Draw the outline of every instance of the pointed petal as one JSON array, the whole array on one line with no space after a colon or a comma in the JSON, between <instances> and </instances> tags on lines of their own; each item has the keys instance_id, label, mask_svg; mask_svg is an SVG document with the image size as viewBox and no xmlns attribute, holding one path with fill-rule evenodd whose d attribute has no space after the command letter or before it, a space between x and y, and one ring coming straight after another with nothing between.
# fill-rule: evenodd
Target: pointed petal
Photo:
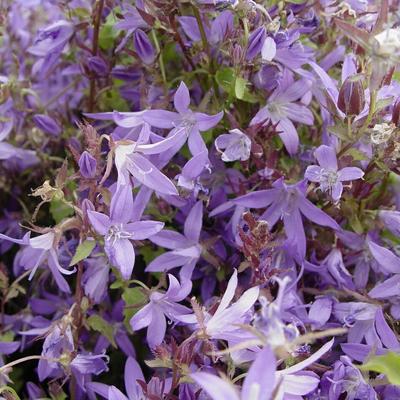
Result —
<instances>
[{"instance_id":1,"label":"pointed petal","mask_svg":"<svg viewBox=\"0 0 400 400\"><path fill-rule=\"evenodd\" d=\"M239 396L237 392L232 384L214 375L208 373L202 372L195 372L189 376L214 400L240 400Z\"/></svg>"},{"instance_id":2,"label":"pointed petal","mask_svg":"<svg viewBox=\"0 0 400 400\"><path fill-rule=\"evenodd\" d=\"M108 392L108 400L128 400L126 396L117 388L114 386L110 386Z\"/></svg>"},{"instance_id":3,"label":"pointed petal","mask_svg":"<svg viewBox=\"0 0 400 400\"><path fill-rule=\"evenodd\" d=\"M156 143L148 144L142 144L136 146L136 151L145 154L150 155L159 154L182 142L182 138L186 141L186 134L184 128L177 128L174 133L174 134Z\"/></svg>"},{"instance_id":4,"label":"pointed petal","mask_svg":"<svg viewBox=\"0 0 400 400\"><path fill-rule=\"evenodd\" d=\"M123 279L127 280L131 278L132 273L135 261L135 254L133 246L129 239L118 239L114 244L115 253L114 254L117 265L116 266L120 271Z\"/></svg>"},{"instance_id":5,"label":"pointed petal","mask_svg":"<svg viewBox=\"0 0 400 400\"><path fill-rule=\"evenodd\" d=\"M304 197L300 196L299 195L298 204L301 212L305 217L313 222L318 224L322 226L326 226L336 230L340 230L340 226L328 215Z\"/></svg>"},{"instance_id":6,"label":"pointed petal","mask_svg":"<svg viewBox=\"0 0 400 400\"><path fill-rule=\"evenodd\" d=\"M153 318L147 330L147 340L150 348L153 348L161 344L164 339L166 331L166 319L161 309L154 307L153 310Z\"/></svg>"},{"instance_id":7,"label":"pointed petal","mask_svg":"<svg viewBox=\"0 0 400 400\"><path fill-rule=\"evenodd\" d=\"M187 112L190 104L190 96L189 91L185 83L181 81L180 85L175 93L174 98L174 105L176 110L181 114L183 114Z\"/></svg>"},{"instance_id":8,"label":"pointed petal","mask_svg":"<svg viewBox=\"0 0 400 400\"><path fill-rule=\"evenodd\" d=\"M132 187L129 185L118 185L117 189L112 198L110 206L110 215L113 222L126 223L130 220L131 215L129 211L133 209L133 198Z\"/></svg>"},{"instance_id":9,"label":"pointed petal","mask_svg":"<svg viewBox=\"0 0 400 400\"><path fill-rule=\"evenodd\" d=\"M367 244L370 251L372 255L376 261L381 267L385 273L400 273L400 257L398 257L388 249L377 244L371 240L367 239Z\"/></svg>"},{"instance_id":10,"label":"pointed petal","mask_svg":"<svg viewBox=\"0 0 400 400\"><path fill-rule=\"evenodd\" d=\"M186 219L184 226L184 235L190 240L197 243L199 240L202 227L203 217L203 202L200 200L193 206Z\"/></svg>"},{"instance_id":11,"label":"pointed petal","mask_svg":"<svg viewBox=\"0 0 400 400\"><path fill-rule=\"evenodd\" d=\"M218 307L214 315L216 315L226 309L229 305L233 298L238 284L237 271L236 269L235 269L230 279L229 279L227 287Z\"/></svg>"},{"instance_id":12,"label":"pointed petal","mask_svg":"<svg viewBox=\"0 0 400 400\"><path fill-rule=\"evenodd\" d=\"M338 177L340 181L347 181L356 180L361 178L364 176L364 172L359 168L355 167L346 167L338 171Z\"/></svg>"},{"instance_id":13,"label":"pointed petal","mask_svg":"<svg viewBox=\"0 0 400 400\"><path fill-rule=\"evenodd\" d=\"M178 113L162 110L147 110L143 115L144 121L154 127L171 129L177 126L180 117Z\"/></svg>"},{"instance_id":14,"label":"pointed petal","mask_svg":"<svg viewBox=\"0 0 400 400\"><path fill-rule=\"evenodd\" d=\"M158 272L167 271L175 267L184 265L191 260L191 257L184 256L176 254L172 251L161 254L161 255L156 258L146 267L145 272Z\"/></svg>"},{"instance_id":15,"label":"pointed petal","mask_svg":"<svg viewBox=\"0 0 400 400\"><path fill-rule=\"evenodd\" d=\"M283 218L285 231L286 235L291 246L294 246L296 250L296 256L301 260L305 259L306 251L306 239L301 215L298 209L294 209L290 214L284 214Z\"/></svg>"},{"instance_id":16,"label":"pointed petal","mask_svg":"<svg viewBox=\"0 0 400 400\"><path fill-rule=\"evenodd\" d=\"M88 213L88 218L91 224L98 234L105 236L107 232L111 223L110 218L106 215L95 211L89 210Z\"/></svg>"},{"instance_id":17,"label":"pointed petal","mask_svg":"<svg viewBox=\"0 0 400 400\"><path fill-rule=\"evenodd\" d=\"M156 234L161 231L164 226L164 223L156 221L139 221L131 223L124 225L124 229L132 234L132 239L137 240L143 240L148 238Z\"/></svg>"},{"instance_id":18,"label":"pointed petal","mask_svg":"<svg viewBox=\"0 0 400 400\"><path fill-rule=\"evenodd\" d=\"M222 111L217 114L213 115L210 115L198 112L194 113L197 121L199 130L202 131L206 131L212 128L217 125L222 118L224 114L223 111Z\"/></svg>"},{"instance_id":19,"label":"pointed petal","mask_svg":"<svg viewBox=\"0 0 400 400\"><path fill-rule=\"evenodd\" d=\"M152 303L150 303L146 305L133 316L130 320L130 325L133 331L137 331L149 326L152 320L153 316L152 311L153 311L153 307Z\"/></svg>"},{"instance_id":20,"label":"pointed petal","mask_svg":"<svg viewBox=\"0 0 400 400\"><path fill-rule=\"evenodd\" d=\"M142 371L137 361L133 357L128 357L125 366L124 374L125 388L127 394L129 399L139 399L143 392L140 385L137 382L137 380L145 381Z\"/></svg>"},{"instance_id":21,"label":"pointed petal","mask_svg":"<svg viewBox=\"0 0 400 400\"><path fill-rule=\"evenodd\" d=\"M304 373L303 374L289 375L285 375L281 384L283 389L285 393L297 396L302 396L307 394L315 390L319 383L319 379L317 375L313 374L313 375Z\"/></svg>"},{"instance_id":22,"label":"pointed petal","mask_svg":"<svg viewBox=\"0 0 400 400\"><path fill-rule=\"evenodd\" d=\"M336 152L332 147L324 145L320 145L315 151L315 156L320 166L323 168L337 171L338 167L337 162Z\"/></svg>"},{"instance_id":23,"label":"pointed petal","mask_svg":"<svg viewBox=\"0 0 400 400\"><path fill-rule=\"evenodd\" d=\"M371 298L383 299L388 298L394 296L400 296L400 274L396 274L390 278L379 284L379 282L368 294Z\"/></svg>"},{"instance_id":24,"label":"pointed petal","mask_svg":"<svg viewBox=\"0 0 400 400\"><path fill-rule=\"evenodd\" d=\"M188 142L189 149L192 155L195 156L200 153L202 153L207 152L207 148L201 135L198 129L197 128L193 128L189 135Z\"/></svg>"},{"instance_id":25,"label":"pointed petal","mask_svg":"<svg viewBox=\"0 0 400 400\"><path fill-rule=\"evenodd\" d=\"M279 194L279 189L268 189L249 193L245 195L239 197L231 201L234 203L234 204L250 208L262 208L267 207L278 198Z\"/></svg>"},{"instance_id":26,"label":"pointed petal","mask_svg":"<svg viewBox=\"0 0 400 400\"><path fill-rule=\"evenodd\" d=\"M244 381L243 384L241 396L242 399L252 399L251 394L255 392L260 394L256 400L269 399L271 398L274 388L275 382L276 360L273 352L269 346L266 346L262 351L258 353L256 358L252 364Z\"/></svg>"},{"instance_id":27,"label":"pointed petal","mask_svg":"<svg viewBox=\"0 0 400 400\"><path fill-rule=\"evenodd\" d=\"M291 156L296 153L298 149L299 143L299 139L297 131L295 127L291 121L286 118L282 118L277 125L277 131L280 131L279 135L284 144L286 149Z\"/></svg>"},{"instance_id":28,"label":"pointed petal","mask_svg":"<svg viewBox=\"0 0 400 400\"><path fill-rule=\"evenodd\" d=\"M134 177L140 182L144 185L154 190L159 193L170 195L177 195L178 193L176 188L173 183L148 160L144 157L138 154L134 154L131 159L133 164L129 165L129 170Z\"/></svg>"},{"instance_id":29,"label":"pointed petal","mask_svg":"<svg viewBox=\"0 0 400 400\"><path fill-rule=\"evenodd\" d=\"M189 241L181 234L175 231L169 230L163 230L156 235L150 238L151 241L159 246L164 247L170 249L176 249L185 247L189 245Z\"/></svg>"}]
</instances>

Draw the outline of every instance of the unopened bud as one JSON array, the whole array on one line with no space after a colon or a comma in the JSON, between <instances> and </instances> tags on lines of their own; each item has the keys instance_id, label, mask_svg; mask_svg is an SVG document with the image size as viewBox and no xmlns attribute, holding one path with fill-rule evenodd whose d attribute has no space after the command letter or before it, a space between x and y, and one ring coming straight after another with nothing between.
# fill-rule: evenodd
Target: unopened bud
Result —
<instances>
[{"instance_id":1,"label":"unopened bud","mask_svg":"<svg viewBox=\"0 0 400 400\"><path fill-rule=\"evenodd\" d=\"M134 34L134 43L136 52L141 60L146 64L153 64L155 57L155 52L152 44L145 32L144 33L141 29L137 29Z\"/></svg>"},{"instance_id":2,"label":"unopened bud","mask_svg":"<svg viewBox=\"0 0 400 400\"><path fill-rule=\"evenodd\" d=\"M78 164L79 164L80 172L84 177L89 179L94 177L96 173L96 169L97 165L96 159L88 152L84 151L80 157Z\"/></svg>"},{"instance_id":3,"label":"unopened bud","mask_svg":"<svg viewBox=\"0 0 400 400\"><path fill-rule=\"evenodd\" d=\"M60 135L62 130L60 126L54 119L47 115L43 114L36 114L33 118L33 120L36 126L43 131L53 136L58 136Z\"/></svg>"},{"instance_id":4,"label":"unopened bud","mask_svg":"<svg viewBox=\"0 0 400 400\"><path fill-rule=\"evenodd\" d=\"M364 108L365 104L365 100L364 89L361 81L362 77L361 75L355 75L347 78L344 82L339 92L338 101L338 108L348 116L360 114Z\"/></svg>"},{"instance_id":5,"label":"unopened bud","mask_svg":"<svg viewBox=\"0 0 400 400\"><path fill-rule=\"evenodd\" d=\"M239 44L235 44L233 48L232 55L233 64L236 65L237 65L241 64L243 55L243 51L241 46Z\"/></svg>"},{"instance_id":6,"label":"unopened bud","mask_svg":"<svg viewBox=\"0 0 400 400\"><path fill-rule=\"evenodd\" d=\"M248 46L246 55L246 59L250 61L251 60L258 54L261 50L265 41L266 35L266 31L264 27L260 27L253 31L249 38Z\"/></svg>"},{"instance_id":7,"label":"unopened bud","mask_svg":"<svg viewBox=\"0 0 400 400\"><path fill-rule=\"evenodd\" d=\"M108 65L104 59L98 56L94 56L89 58L87 64L89 69L93 72L99 76L103 76L107 75L109 69Z\"/></svg>"},{"instance_id":8,"label":"unopened bud","mask_svg":"<svg viewBox=\"0 0 400 400\"><path fill-rule=\"evenodd\" d=\"M392 122L396 127L400 127L400 97L399 97L394 104L392 112Z\"/></svg>"}]
</instances>

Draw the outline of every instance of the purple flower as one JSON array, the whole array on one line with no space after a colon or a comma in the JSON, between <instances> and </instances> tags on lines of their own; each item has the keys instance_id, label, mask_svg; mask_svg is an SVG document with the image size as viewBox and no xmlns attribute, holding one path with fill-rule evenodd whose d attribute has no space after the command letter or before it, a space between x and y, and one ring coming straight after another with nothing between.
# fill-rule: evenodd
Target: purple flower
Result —
<instances>
[{"instance_id":1,"label":"purple flower","mask_svg":"<svg viewBox=\"0 0 400 400\"><path fill-rule=\"evenodd\" d=\"M57 53L61 52L68 41L74 33L74 28L72 24L68 21L60 20L39 31L33 44L33 45L28 48L28 52L32 54L40 57L44 57L51 53L57 52Z\"/></svg>"},{"instance_id":2,"label":"purple flower","mask_svg":"<svg viewBox=\"0 0 400 400\"><path fill-rule=\"evenodd\" d=\"M223 112L213 115L208 115L203 113L195 112L189 109L190 101L190 97L189 90L183 81L181 83L174 96L174 105L178 113L164 110L150 110L145 112L143 117L151 126L159 128L171 128L174 132L183 128L186 135L177 144L176 152L183 146L187 136L190 153L194 155L208 150L200 134L200 132L209 130L219 123L223 116Z\"/></svg>"},{"instance_id":3,"label":"purple flower","mask_svg":"<svg viewBox=\"0 0 400 400\"><path fill-rule=\"evenodd\" d=\"M310 81L303 79L294 82L287 69L285 69L281 83L268 98L268 104L260 109L251 121L251 125L253 125L264 122L265 126L269 121L274 124L288 152L292 155L297 152L299 144L299 138L295 127L292 121L306 124L307 125L312 125L314 121L313 115L309 109L300 102L298 102L310 89L311 85Z\"/></svg>"},{"instance_id":4,"label":"purple flower","mask_svg":"<svg viewBox=\"0 0 400 400\"><path fill-rule=\"evenodd\" d=\"M273 183L273 188L250 193L232 200L233 204L250 208L262 208L267 207L261 218L268 222L270 229L281 219L283 220L286 235L289 242L294 246L296 255L299 259L304 259L306 251L306 239L301 215L303 215L308 219L320 225L329 227L336 230L340 229L339 225L328 215L305 198L306 191L305 182L303 181L293 185L286 185L282 178Z\"/></svg>"},{"instance_id":5,"label":"purple flower","mask_svg":"<svg viewBox=\"0 0 400 400\"><path fill-rule=\"evenodd\" d=\"M178 303L187 297L191 290L191 285L183 285L172 275L168 273L169 281L169 287L166 293L155 291L151 292L149 299L151 301L139 311L131 318L130 323L133 330L136 331L147 327L147 341L150 347L153 348L162 343L166 332L166 318L175 323L180 322L185 319L185 315L190 314L190 309Z\"/></svg>"},{"instance_id":6,"label":"purple flower","mask_svg":"<svg viewBox=\"0 0 400 400\"><path fill-rule=\"evenodd\" d=\"M235 294L238 285L237 270L235 270L229 281L225 292L216 311L212 315L208 313L205 314L204 322L198 326L199 332L203 337L216 340L243 340L247 333L238 325L244 324L249 322L248 313L258 299L259 293L259 287L254 287L246 290L236 302L231 304Z\"/></svg>"},{"instance_id":7,"label":"purple flower","mask_svg":"<svg viewBox=\"0 0 400 400\"><path fill-rule=\"evenodd\" d=\"M118 185L130 185L129 175L131 175L143 185L159 193L170 195L177 195L178 193L173 183L150 161L144 155L159 154L174 145L176 139L181 135L182 131L176 131L174 135L166 139L153 144L142 144L133 142L129 144L124 143L118 144L115 150L115 163L118 173Z\"/></svg>"},{"instance_id":8,"label":"purple flower","mask_svg":"<svg viewBox=\"0 0 400 400\"><path fill-rule=\"evenodd\" d=\"M107 255L111 263L117 267L121 273L123 279L130 279L135 261L135 253L131 240L143 240L148 238L159 232L163 228L164 224L157 221L141 221L129 222L131 219L131 214L127 211L133 209L133 198L131 186L119 186L111 201L110 210L110 216L95 211L89 210L88 215L90 222L97 233L103 236L105 241L104 248Z\"/></svg>"},{"instance_id":9,"label":"purple flower","mask_svg":"<svg viewBox=\"0 0 400 400\"><path fill-rule=\"evenodd\" d=\"M70 293L70 289L67 281L63 278L62 274L70 275L74 273L77 269L69 270L61 267L58 257L58 243L55 232L52 230L44 234L31 238L30 237L30 231L21 239L14 239L0 233L0 239L7 240L21 245L25 245L26 247L22 249L19 261L22 266L27 270L32 270L28 279L32 279L35 273L41 264L47 261L48 266L58 286L63 292Z\"/></svg>"},{"instance_id":10,"label":"purple flower","mask_svg":"<svg viewBox=\"0 0 400 400\"><path fill-rule=\"evenodd\" d=\"M249 159L251 150L251 139L245 134L238 129L229 130L229 134L225 134L219 135L215 141L215 147L221 154L222 161L229 162L238 160L245 161Z\"/></svg>"},{"instance_id":11,"label":"purple flower","mask_svg":"<svg viewBox=\"0 0 400 400\"><path fill-rule=\"evenodd\" d=\"M181 275L186 279L190 279L193 270L202 252L202 247L199 241L202 228L203 208L202 201L198 201L193 207L186 218L184 225L184 235L172 230L163 230L149 240L158 245L173 250L164 253L153 260L146 268L146 272L164 271L164 272L176 267L182 267Z\"/></svg>"},{"instance_id":12,"label":"purple flower","mask_svg":"<svg viewBox=\"0 0 400 400\"><path fill-rule=\"evenodd\" d=\"M158 377L152 377L147 385L146 393L144 393L142 385L146 382L142 371L137 361L133 357L128 357L125 366L124 378L125 386L126 396L117 388L114 386L109 386L101 383L91 382L86 385L89 391L92 391L109 400L144 400L150 396L154 396L154 398L159 398L170 391L171 385L171 379L166 379L163 383Z\"/></svg>"},{"instance_id":13,"label":"purple flower","mask_svg":"<svg viewBox=\"0 0 400 400\"><path fill-rule=\"evenodd\" d=\"M305 177L312 182L316 182L320 184L319 187L323 192L328 192L332 199L335 203L339 201L341 197L343 189L343 182L359 179L363 177L364 173L360 168L354 167L346 167L339 170L335 151L333 148L325 145L322 145L315 150L315 156L320 166L314 165L308 166L305 173Z\"/></svg>"}]
</instances>

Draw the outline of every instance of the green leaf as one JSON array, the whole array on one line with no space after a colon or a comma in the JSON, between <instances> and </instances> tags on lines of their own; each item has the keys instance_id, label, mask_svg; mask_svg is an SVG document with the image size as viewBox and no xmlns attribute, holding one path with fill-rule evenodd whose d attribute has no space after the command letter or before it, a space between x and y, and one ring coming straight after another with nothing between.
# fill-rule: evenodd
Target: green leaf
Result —
<instances>
[{"instance_id":1,"label":"green leaf","mask_svg":"<svg viewBox=\"0 0 400 400\"><path fill-rule=\"evenodd\" d=\"M358 161L367 160L368 158L365 153L362 152L354 148L351 148L347 150L345 154L348 155L349 155L356 161Z\"/></svg>"},{"instance_id":2,"label":"green leaf","mask_svg":"<svg viewBox=\"0 0 400 400\"><path fill-rule=\"evenodd\" d=\"M387 354L381 356L377 356L371 357L367 363L359 367L361 370L368 371L372 371L385 374L390 383L396 385L400 385L400 354L392 352L388 352Z\"/></svg>"},{"instance_id":3,"label":"green leaf","mask_svg":"<svg viewBox=\"0 0 400 400\"><path fill-rule=\"evenodd\" d=\"M101 317L98 315L91 315L86 321L88 325L91 329L96 331L100 333L107 338L112 345L116 348L116 344L114 340L114 330L113 326L106 321Z\"/></svg>"},{"instance_id":4,"label":"green leaf","mask_svg":"<svg viewBox=\"0 0 400 400\"><path fill-rule=\"evenodd\" d=\"M16 392L12 387L8 386L4 386L0 387L0 393L5 399L14 400L20 400L20 398ZM7 397L4 396L6 395Z\"/></svg>"},{"instance_id":5,"label":"green leaf","mask_svg":"<svg viewBox=\"0 0 400 400\"><path fill-rule=\"evenodd\" d=\"M90 255L94 248L96 244L96 241L92 240L85 240L85 241L79 244L69 266L72 266L85 259Z\"/></svg>"},{"instance_id":6,"label":"green leaf","mask_svg":"<svg viewBox=\"0 0 400 400\"><path fill-rule=\"evenodd\" d=\"M114 12L113 12L108 15L106 20L104 24L101 26L99 34L99 45L103 50L107 50L112 48L114 46L114 42L118 35L118 33L114 28L114 26L117 22Z\"/></svg>"},{"instance_id":7,"label":"green leaf","mask_svg":"<svg viewBox=\"0 0 400 400\"><path fill-rule=\"evenodd\" d=\"M234 94L235 82L235 74L233 69L228 67L220 70L216 72L215 78L219 86L223 88L226 92L232 95Z\"/></svg>"},{"instance_id":8,"label":"green leaf","mask_svg":"<svg viewBox=\"0 0 400 400\"><path fill-rule=\"evenodd\" d=\"M238 99L243 99L246 89L246 80L240 77L236 77L235 84L235 94Z\"/></svg>"},{"instance_id":9,"label":"green leaf","mask_svg":"<svg viewBox=\"0 0 400 400\"><path fill-rule=\"evenodd\" d=\"M123 293L122 296L126 306L124 310L124 317L125 317L124 321L127 326L129 326L129 322L132 317L141 309L143 304L147 303L147 297L143 291L143 289L139 287L132 288L126 288Z\"/></svg>"},{"instance_id":10,"label":"green leaf","mask_svg":"<svg viewBox=\"0 0 400 400\"><path fill-rule=\"evenodd\" d=\"M73 215L74 213L74 209L61 200L53 199L50 203L50 212L54 220L57 224L63 220L65 218Z\"/></svg>"}]
</instances>

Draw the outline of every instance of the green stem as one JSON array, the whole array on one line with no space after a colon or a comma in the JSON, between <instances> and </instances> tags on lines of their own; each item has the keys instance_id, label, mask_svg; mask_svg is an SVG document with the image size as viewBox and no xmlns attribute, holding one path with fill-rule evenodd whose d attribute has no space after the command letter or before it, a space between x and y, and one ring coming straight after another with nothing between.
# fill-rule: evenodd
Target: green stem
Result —
<instances>
[{"instance_id":1,"label":"green stem","mask_svg":"<svg viewBox=\"0 0 400 400\"><path fill-rule=\"evenodd\" d=\"M168 85L166 75L165 67L163 59L159 42L156 34L154 28L151 32L152 36L156 49L158 56L158 57L160 68L161 73L165 89L165 92L167 92Z\"/></svg>"}]
</instances>

